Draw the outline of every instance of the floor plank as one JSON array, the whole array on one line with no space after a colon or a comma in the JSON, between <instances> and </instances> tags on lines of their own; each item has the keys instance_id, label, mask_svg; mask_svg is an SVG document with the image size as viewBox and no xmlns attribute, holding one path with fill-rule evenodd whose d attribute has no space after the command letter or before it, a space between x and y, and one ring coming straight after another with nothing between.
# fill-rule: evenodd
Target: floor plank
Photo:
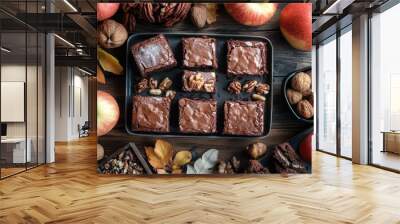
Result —
<instances>
[{"instance_id":1,"label":"floor plank","mask_svg":"<svg viewBox=\"0 0 400 224\"><path fill-rule=\"evenodd\" d=\"M400 179L400 175L368 166L354 165L349 161L341 159L318 152L313 153L313 174L284 177L277 175L251 177L247 176L236 178L229 177L215 178L194 177L186 178L156 178L113 176L104 176L96 174L96 150L94 137L66 144L62 143L57 144L56 163L40 167L0 181L0 223L179 223L400 223Z\"/></svg>"}]
</instances>

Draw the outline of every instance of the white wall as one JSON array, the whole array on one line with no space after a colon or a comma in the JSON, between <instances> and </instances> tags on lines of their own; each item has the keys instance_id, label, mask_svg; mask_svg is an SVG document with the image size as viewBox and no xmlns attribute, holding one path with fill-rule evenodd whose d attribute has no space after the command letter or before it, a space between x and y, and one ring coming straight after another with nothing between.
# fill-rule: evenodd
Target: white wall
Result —
<instances>
[{"instance_id":1,"label":"white wall","mask_svg":"<svg viewBox=\"0 0 400 224\"><path fill-rule=\"evenodd\" d=\"M55 107L55 122L56 128L55 137L55 141L70 141L79 138L78 125L83 125L88 119L88 78L84 76L80 71L75 68L67 67L56 67L56 76Z\"/></svg>"}]
</instances>

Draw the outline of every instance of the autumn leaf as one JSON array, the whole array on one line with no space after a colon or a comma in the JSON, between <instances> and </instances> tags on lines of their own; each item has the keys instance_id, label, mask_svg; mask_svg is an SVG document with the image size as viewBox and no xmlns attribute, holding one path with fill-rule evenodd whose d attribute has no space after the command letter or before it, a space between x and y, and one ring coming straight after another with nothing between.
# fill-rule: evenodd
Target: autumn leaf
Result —
<instances>
[{"instance_id":1,"label":"autumn leaf","mask_svg":"<svg viewBox=\"0 0 400 224\"><path fill-rule=\"evenodd\" d=\"M192 157L192 156L191 152L187 151L180 151L175 155L173 163L173 170L175 170L179 169L183 166L191 161Z\"/></svg>"},{"instance_id":2,"label":"autumn leaf","mask_svg":"<svg viewBox=\"0 0 400 224\"><path fill-rule=\"evenodd\" d=\"M145 150L148 160L152 167L154 167L156 169L163 169L165 166L163 162L160 159L154 152L154 148L152 147L145 147Z\"/></svg>"},{"instance_id":3,"label":"autumn leaf","mask_svg":"<svg viewBox=\"0 0 400 224\"><path fill-rule=\"evenodd\" d=\"M218 5L215 3L208 3L207 6L207 24L211 24L215 22L216 22L217 13Z\"/></svg>"},{"instance_id":4,"label":"autumn leaf","mask_svg":"<svg viewBox=\"0 0 400 224\"><path fill-rule=\"evenodd\" d=\"M158 139L155 144L154 152L160 160L164 165L171 164L173 155L173 146L169 142L162 140Z\"/></svg>"},{"instance_id":5,"label":"autumn leaf","mask_svg":"<svg viewBox=\"0 0 400 224\"><path fill-rule=\"evenodd\" d=\"M102 84L106 84L105 76L103 72L99 66L97 64L97 82L101 83Z\"/></svg>"},{"instance_id":6,"label":"autumn leaf","mask_svg":"<svg viewBox=\"0 0 400 224\"><path fill-rule=\"evenodd\" d=\"M97 57L101 67L106 71L110 72L117 75L121 75L123 71L123 68L117 59L113 56L101 48L99 47L97 47Z\"/></svg>"}]
</instances>

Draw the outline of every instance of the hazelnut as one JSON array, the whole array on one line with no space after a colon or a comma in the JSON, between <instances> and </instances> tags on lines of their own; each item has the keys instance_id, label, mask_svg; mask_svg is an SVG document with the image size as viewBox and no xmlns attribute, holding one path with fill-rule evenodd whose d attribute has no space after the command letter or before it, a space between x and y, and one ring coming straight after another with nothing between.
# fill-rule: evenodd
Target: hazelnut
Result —
<instances>
[{"instance_id":1,"label":"hazelnut","mask_svg":"<svg viewBox=\"0 0 400 224\"><path fill-rule=\"evenodd\" d=\"M297 105L297 111L300 115L302 117L306 119L309 119L313 117L313 112L314 114L313 107L308 100L301 100Z\"/></svg>"},{"instance_id":2,"label":"hazelnut","mask_svg":"<svg viewBox=\"0 0 400 224\"><path fill-rule=\"evenodd\" d=\"M238 80L233 80L235 81L231 81L228 86L228 88L227 88L230 93L235 94L240 94L241 90L242 89L241 84Z\"/></svg>"},{"instance_id":3,"label":"hazelnut","mask_svg":"<svg viewBox=\"0 0 400 224\"><path fill-rule=\"evenodd\" d=\"M158 83L159 82L155 79L151 77L149 80L149 87L152 89L157 89Z\"/></svg>"},{"instance_id":4,"label":"hazelnut","mask_svg":"<svg viewBox=\"0 0 400 224\"><path fill-rule=\"evenodd\" d=\"M265 83L261 83L257 85L255 90L257 94L264 95L268 94L270 90L270 86L267 84Z\"/></svg>"},{"instance_id":5,"label":"hazelnut","mask_svg":"<svg viewBox=\"0 0 400 224\"><path fill-rule=\"evenodd\" d=\"M287 89L287 97L290 104L293 105L297 104L301 99L302 101L303 96L302 93L299 92L292 89Z\"/></svg>"},{"instance_id":6,"label":"hazelnut","mask_svg":"<svg viewBox=\"0 0 400 224\"><path fill-rule=\"evenodd\" d=\"M243 87L243 91L248 93L252 93L257 85L259 83L255 80L250 80L246 82Z\"/></svg>"},{"instance_id":7,"label":"hazelnut","mask_svg":"<svg viewBox=\"0 0 400 224\"><path fill-rule=\"evenodd\" d=\"M302 72L298 72L291 80L291 87L296 90L302 93L306 92L307 90L311 89L311 78L309 74Z\"/></svg>"},{"instance_id":8,"label":"hazelnut","mask_svg":"<svg viewBox=\"0 0 400 224\"><path fill-rule=\"evenodd\" d=\"M167 77L163 79L159 86L159 90L160 88L163 92L164 91L168 89L172 86L173 83L172 80Z\"/></svg>"},{"instance_id":9,"label":"hazelnut","mask_svg":"<svg viewBox=\"0 0 400 224\"><path fill-rule=\"evenodd\" d=\"M149 88L148 84L148 80L144 78L142 79L138 82L136 87L137 91L137 93L140 93Z\"/></svg>"},{"instance_id":10,"label":"hazelnut","mask_svg":"<svg viewBox=\"0 0 400 224\"><path fill-rule=\"evenodd\" d=\"M262 156L267 152L267 148L266 144L259 142L257 143L255 143L248 146L247 149L248 154L252 157L250 158L256 159L260 158Z\"/></svg>"}]
</instances>

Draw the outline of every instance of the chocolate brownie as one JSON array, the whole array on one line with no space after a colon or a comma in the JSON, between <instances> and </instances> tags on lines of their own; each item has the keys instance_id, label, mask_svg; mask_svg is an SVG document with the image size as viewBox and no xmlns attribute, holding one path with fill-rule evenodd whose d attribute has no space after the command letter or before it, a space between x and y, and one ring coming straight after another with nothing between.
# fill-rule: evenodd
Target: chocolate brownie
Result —
<instances>
[{"instance_id":1,"label":"chocolate brownie","mask_svg":"<svg viewBox=\"0 0 400 224\"><path fill-rule=\"evenodd\" d=\"M228 48L227 59L227 70L228 74L233 75L255 75L259 76L263 75L267 72L266 65L266 45L264 42L256 41L249 41L229 40L227 44Z\"/></svg>"},{"instance_id":2,"label":"chocolate brownie","mask_svg":"<svg viewBox=\"0 0 400 224\"><path fill-rule=\"evenodd\" d=\"M180 131L186 133L216 133L217 103L215 100L194 100L186 98L181 98L179 101L179 123Z\"/></svg>"},{"instance_id":3,"label":"chocolate brownie","mask_svg":"<svg viewBox=\"0 0 400 224\"><path fill-rule=\"evenodd\" d=\"M187 68L218 68L217 62L216 49L216 41L214 38L204 37L192 37L188 38L182 38L183 58L183 66Z\"/></svg>"},{"instance_id":4,"label":"chocolate brownie","mask_svg":"<svg viewBox=\"0 0 400 224\"><path fill-rule=\"evenodd\" d=\"M133 99L132 124L132 128L137 131L160 132L169 132L169 120L170 106L171 102L169 98L165 97L136 96L134 96Z\"/></svg>"},{"instance_id":5,"label":"chocolate brownie","mask_svg":"<svg viewBox=\"0 0 400 224\"><path fill-rule=\"evenodd\" d=\"M184 70L183 77L182 75L183 85L183 90L189 92L200 92L215 93L216 89L215 85L216 83L216 76L215 72L199 72Z\"/></svg>"},{"instance_id":6,"label":"chocolate brownie","mask_svg":"<svg viewBox=\"0 0 400 224\"><path fill-rule=\"evenodd\" d=\"M167 40L164 35L158 35L154 37L135 44L131 48L132 54L138 68L142 76L146 76L150 73L164 70L169 69L176 66L177 62Z\"/></svg>"},{"instance_id":7,"label":"chocolate brownie","mask_svg":"<svg viewBox=\"0 0 400 224\"><path fill-rule=\"evenodd\" d=\"M305 166L305 162L302 161L299 156L293 148L289 143L284 143L277 145L274 149L273 153L273 157L276 171L282 173L306 173L307 171Z\"/></svg>"},{"instance_id":8,"label":"chocolate brownie","mask_svg":"<svg viewBox=\"0 0 400 224\"><path fill-rule=\"evenodd\" d=\"M257 136L262 135L264 131L264 101L225 101L224 106L224 134L232 135L236 135Z\"/></svg>"}]
</instances>

